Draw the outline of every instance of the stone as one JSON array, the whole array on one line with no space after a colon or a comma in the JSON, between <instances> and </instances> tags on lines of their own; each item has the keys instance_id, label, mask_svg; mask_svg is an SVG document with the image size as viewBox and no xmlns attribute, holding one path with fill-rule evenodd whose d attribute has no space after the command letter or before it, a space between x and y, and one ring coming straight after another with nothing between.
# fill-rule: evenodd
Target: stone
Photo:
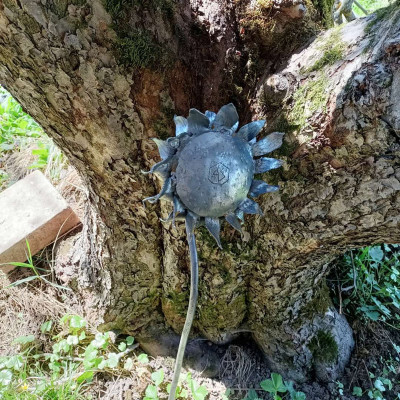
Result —
<instances>
[{"instance_id":1,"label":"stone","mask_svg":"<svg viewBox=\"0 0 400 400\"><path fill-rule=\"evenodd\" d=\"M32 255L36 253L50 244L59 237L79 224L80 220L61 195L40 171L35 171L26 177L0 193L0 270L7 273L16 267L6 264L12 262L25 262L27 258L27 252L26 239L28 241Z\"/></svg>"}]
</instances>

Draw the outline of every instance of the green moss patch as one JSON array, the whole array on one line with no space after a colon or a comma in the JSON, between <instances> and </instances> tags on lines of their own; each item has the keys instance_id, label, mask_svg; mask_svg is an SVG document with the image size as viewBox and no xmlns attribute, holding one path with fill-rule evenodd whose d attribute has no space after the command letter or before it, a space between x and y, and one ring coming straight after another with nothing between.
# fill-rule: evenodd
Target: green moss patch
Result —
<instances>
[{"instance_id":1,"label":"green moss patch","mask_svg":"<svg viewBox=\"0 0 400 400\"><path fill-rule=\"evenodd\" d=\"M312 3L314 6L318 11L322 18L323 22L325 28L329 28L333 26L332 12L332 8L334 3L334 0L312 0Z\"/></svg>"},{"instance_id":2,"label":"green moss patch","mask_svg":"<svg viewBox=\"0 0 400 400\"><path fill-rule=\"evenodd\" d=\"M313 355L315 361L324 362L332 362L336 360L338 353L338 346L335 340L330 332L319 330L310 342L308 346Z\"/></svg>"},{"instance_id":3,"label":"green moss patch","mask_svg":"<svg viewBox=\"0 0 400 400\"><path fill-rule=\"evenodd\" d=\"M302 309L302 314L306 319L311 320L315 315L320 314L324 314L332 304L330 296L329 289L325 282L324 282L322 286L311 301Z\"/></svg>"},{"instance_id":4,"label":"green moss patch","mask_svg":"<svg viewBox=\"0 0 400 400\"><path fill-rule=\"evenodd\" d=\"M330 66L344 58L346 46L341 37L341 25L339 27L332 29L328 38L324 42L318 49L323 51L322 57L313 64L306 72L318 71L322 69L326 66Z\"/></svg>"},{"instance_id":5,"label":"green moss patch","mask_svg":"<svg viewBox=\"0 0 400 400\"><path fill-rule=\"evenodd\" d=\"M157 69L169 66L171 59L169 52L159 44L154 41L149 32L142 30L135 30L126 37L117 39L117 46L119 57L122 63L137 68L144 68Z\"/></svg>"},{"instance_id":6,"label":"green moss patch","mask_svg":"<svg viewBox=\"0 0 400 400\"><path fill-rule=\"evenodd\" d=\"M288 119L290 123L297 125L302 128L306 126L308 117L319 111L326 112L326 106L328 98L328 91L327 93L329 78L323 73L314 79L308 81L295 92L293 96L293 106L288 116Z\"/></svg>"}]
</instances>

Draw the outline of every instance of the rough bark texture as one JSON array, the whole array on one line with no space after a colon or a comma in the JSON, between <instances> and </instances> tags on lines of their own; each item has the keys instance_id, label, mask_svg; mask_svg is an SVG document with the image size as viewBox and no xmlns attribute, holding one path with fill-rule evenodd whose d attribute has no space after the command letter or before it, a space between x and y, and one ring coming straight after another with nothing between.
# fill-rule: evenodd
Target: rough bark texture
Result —
<instances>
[{"instance_id":1,"label":"rough bark texture","mask_svg":"<svg viewBox=\"0 0 400 400\"><path fill-rule=\"evenodd\" d=\"M173 136L172 113L186 114L189 107L216 110L231 99L239 107L243 125L254 116L267 116L270 122L264 133L277 129L287 132L284 148L273 155L285 160L283 171L265 175L268 183L281 185L280 192L260 198L265 217L247 218L242 238L227 226L223 232L223 253L205 231L198 230L200 262L200 298L194 333L221 345L244 331L250 331L276 371L303 381L314 367L322 380L333 379L345 365L352 347L352 333L345 319L332 308L324 281L331 260L346 249L381 242L400 242L399 216L400 184L399 150L400 108L400 16L399 7L327 32L310 42L306 49L288 60L289 53L305 43L318 28L317 20L328 6L322 1L316 10L311 4L287 1L261 6L265 2L188 1L172 2L157 0L125 6L125 2L92 0L52 1L5 0L0 6L0 80L63 149L84 178L91 194L84 231L75 245L85 249L80 260L75 260L76 280L70 284L86 298L88 313L106 329L115 329L138 336L150 351L164 353L173 349L184 319L188 297L188 257L183 228L174 229L159 222L159 217L167 215L167 205L144 208L140 200L155 193L158 183L139 173L157 160L156 150L149 138ZM219 353L191 344L201 369ZM320 358L321 353L331 354L330 358Z\"/></svg>"}]
</instances>

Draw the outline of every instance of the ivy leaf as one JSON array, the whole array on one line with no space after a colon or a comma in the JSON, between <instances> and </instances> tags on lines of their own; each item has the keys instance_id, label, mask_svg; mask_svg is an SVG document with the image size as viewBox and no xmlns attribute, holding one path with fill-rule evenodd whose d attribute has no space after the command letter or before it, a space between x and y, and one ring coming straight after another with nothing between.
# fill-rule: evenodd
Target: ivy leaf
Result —
<instances>
[{"instance_id":1,"label":"ivy leaf","mask_svg":"<svg viewBox=\"0 0 400 400\"><path fill-rule=\"evenodd\" d=\"M134 342L134 338L132 336L128 336L126 339L126 344L129 346L133 344Z\"/></svg>"},{"instance_id":2,"label":"ivy leaf","mask_svg":"<svg viewBox=\"0 0 400 400\"><path fill-rule=\"evenodd\" d=\"M379 246L374 246L369 249L369 255L373 261L378 262L382 261L384 257L384 254L382 250Z\"/></svg>"}]
</instances>

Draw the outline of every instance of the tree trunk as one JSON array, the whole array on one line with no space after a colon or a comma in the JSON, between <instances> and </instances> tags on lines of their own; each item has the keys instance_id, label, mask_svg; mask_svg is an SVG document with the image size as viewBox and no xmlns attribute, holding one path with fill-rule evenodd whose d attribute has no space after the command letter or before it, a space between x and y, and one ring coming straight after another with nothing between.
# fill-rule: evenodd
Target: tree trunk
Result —
<instances>
[{"instance_id":1,"label":"tree trunk","mask_svg":"<svg viewBox=\"0 0 400 400\"><path fill-rule=\"evenodd\" d=\"M269 184L280 184L280 191L260 198L264 216L247 217L242 237L225 225L222 235L224 251L220 251L206 232L198 230L200 265L200 297L193 335L207 338L215 344L227 343L244 330L250 331L275 370L297 380L304 380L314 368L322 380L334 379L349 359L353 341L351 331L344 317L333 309L324 280L333 258L350 248L384 242L400 242L399 215L400 40L399 7L395 6L385 12L336 28L310 40L319 28L318 19L328 22L331 3L320 1L315 8L289 1L269 3L183 0L176 3L168 0L133 2L86 0L5 0L0 6L0 75L2 82L64 151L85 180L91 200L79 244L84 250L76 268L76 280L70 284L85 298L88 313L104 329L114 329L140 337L143 346L153 353L172 353L184 320L189 293L189 258L182 225L174 229L158 220L168 214L167 204L144 207L141 200L156 193L159 182L139 173L157 161L157 151L149 138L173 136L172 114L186 115L190 107L215 110L231 100L237 105L243 125L255 117L267 117L270 123L263 134L276 130L287 132L284 145L275 155L285 161L284 170L264 175ZM219 354L199 341L191 343L189 354L202 369ZM291 53L308 42L308 48L290 58Z\"/></svg>"}]
</instances>

